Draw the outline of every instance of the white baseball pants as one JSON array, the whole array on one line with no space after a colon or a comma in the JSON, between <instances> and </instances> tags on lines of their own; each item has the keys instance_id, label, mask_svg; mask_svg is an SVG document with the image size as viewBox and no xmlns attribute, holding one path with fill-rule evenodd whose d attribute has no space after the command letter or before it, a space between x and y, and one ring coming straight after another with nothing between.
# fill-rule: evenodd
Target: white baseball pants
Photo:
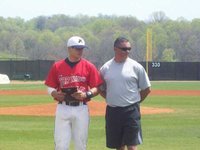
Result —
<instances>
[{"instance_id":1,"label":"white baseball pants","mask_svg":"<svg viewBox=\"0 0 200 150\"><path fill-rule=\"evenodd\" d=\"M74 142L74 146L75 150L86 150L87 141L88 137L89 117L89 112L88 105L74 106L69 106L64 103L57 105L55 123L55 131L54 135L55 145L55 150L69 150L71 140L72 138Z\"/></svg>"}]
</instances>

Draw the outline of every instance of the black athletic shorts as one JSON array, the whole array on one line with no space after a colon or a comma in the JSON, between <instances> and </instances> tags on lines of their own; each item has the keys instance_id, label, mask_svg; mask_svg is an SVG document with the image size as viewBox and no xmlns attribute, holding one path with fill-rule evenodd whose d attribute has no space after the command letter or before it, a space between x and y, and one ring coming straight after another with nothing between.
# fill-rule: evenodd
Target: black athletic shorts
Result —
<instances>
[{"instance_id":1,"label":"black athletic shorts","mask_svg":"<svg viewBox=\"0 0 200 150\"><path fill-rule=\"evenodd\" d=\"M107 106L106 109L106 146L109 148L116 148L116 149L126 145L129 146L138 145L142 143L142 136L140 119L141 117L140 112L140 108L139 103L137 103L132 105L124 107L113 107Z\"/></svg>"}]
</instances>

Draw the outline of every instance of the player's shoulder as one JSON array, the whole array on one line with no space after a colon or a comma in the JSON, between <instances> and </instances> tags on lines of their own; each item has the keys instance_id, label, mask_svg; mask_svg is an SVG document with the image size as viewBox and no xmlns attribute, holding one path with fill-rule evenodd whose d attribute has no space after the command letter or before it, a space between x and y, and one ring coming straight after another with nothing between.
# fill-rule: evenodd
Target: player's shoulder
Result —
<instances>
[{"instance_id":1,"label":"player's shoulder","mask_svg":"<svg viewBox=\"0 0 200 150\"><path fill-rule=\"evenodd\" d=\"M53 67L59 68L60 67L61 67L66 64L65 59L61 59L61 60L56 61L53 63Z\"/></svg>"},{"instance_id":2,"label":"player's shoulder","mask_svg":"<svg viewBox=\"0 0 200 150\"><path fill-rule=\"evenodd\" d=\"M55 61L56 64L61 64L65 62L65 59L63 59Z\"/></svg>"},{"instance_id":3,"label":"player's shoulder","mask_svg":"<svg viewBox=\"0 0 200 150\"><path fill-rule=\"evenodd\" d=\"M79 63L85 66L95 68L97 67L91 62L90 61L83 58L81 58L81 61Z\"/></svg>"},{"instance_id":4,"label":"player's shoulder","mask_svg":"<svg viewBox=\"0 0 200 150\"><path fill-rule=\"evenodd\" d=\"M114 58L113 58L109 60L105 63L104 63L102 67L107 67L111 65L114 61Z\"/></svg>"},{"instance_id":5,"label":"player's shoulder","mask_svg":"<svg viewBox=\"0 0 200 150\"><path fill-rule=\"evenodd\" d=\"M127 60L128 64L134 67L142 68L143 66L138 62L130 58L127 58Z\"/></svg>"},{"instance_id":6,"label":"player's shoulder","mask_svg":"<svg viewBox=\"0 0 200 150\"><path fill-rule=\"evenodd\" d=\"M113 58L109 60L102 65L100 69L100 72L104 72L107 71L114 62L114 58Z\"/></svg>"},{"instance_id":7,"label":"player's shoulder","mask_svg":"<svg viewBox=\"0 0 200 150\"><path fill-rule=\"evenodd\" d=\"M93 63L88 60L84 58L81 58L81 61L79 62L89 64L91 65Z\"/></svg>"},{"instance_id":8,"label":"player's shoulder","mask_svg":"<svg viewBox=\"0 0 200 150\"><path fill-rule=\"evenodd\" d=\"M56 65L60 65L64 63L65 63L65 59L60 59L62 60L58 60L53 63Z\"/></svg>"}]
</instances>

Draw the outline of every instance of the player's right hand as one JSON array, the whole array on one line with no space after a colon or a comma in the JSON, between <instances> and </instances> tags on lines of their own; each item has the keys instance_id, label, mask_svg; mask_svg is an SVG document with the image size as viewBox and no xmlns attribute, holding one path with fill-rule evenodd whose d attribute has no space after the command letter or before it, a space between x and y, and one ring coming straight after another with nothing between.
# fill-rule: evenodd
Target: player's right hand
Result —
<instances>
[{"instance_id":1,"label":"player's right hand","mask_svg":"<svg viewBox=\"0 0 200 150\"><path fill-rule=\"evenodd\" d=\"M64 93L60 91L53 91L51 94L53 98L57 101L61 101L60 102L64 101L65 97L65 93Z\"/></svg>"}]
</instances>

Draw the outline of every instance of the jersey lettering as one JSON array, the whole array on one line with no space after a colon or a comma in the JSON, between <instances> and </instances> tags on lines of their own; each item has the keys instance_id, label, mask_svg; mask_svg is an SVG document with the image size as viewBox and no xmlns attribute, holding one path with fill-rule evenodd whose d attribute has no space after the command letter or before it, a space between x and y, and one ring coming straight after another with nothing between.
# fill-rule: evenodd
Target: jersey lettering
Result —
<instances>
[{"instance_id":1,"label":"jersey lettering","mask_svg":"<svg viewBox=\"0 0 200 150\"><path fill-rule=\"evenodd\" d=\"M77 82L86 82L86 77L78 76L64 76L66 77L61 76L60 78L59 76L59 80L61 87L64 87L69 84Z\"/></svg>"}]
</instances>

